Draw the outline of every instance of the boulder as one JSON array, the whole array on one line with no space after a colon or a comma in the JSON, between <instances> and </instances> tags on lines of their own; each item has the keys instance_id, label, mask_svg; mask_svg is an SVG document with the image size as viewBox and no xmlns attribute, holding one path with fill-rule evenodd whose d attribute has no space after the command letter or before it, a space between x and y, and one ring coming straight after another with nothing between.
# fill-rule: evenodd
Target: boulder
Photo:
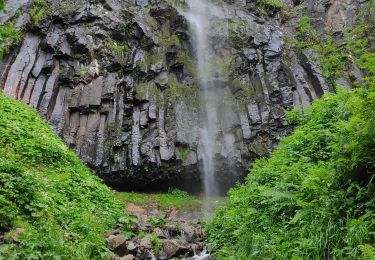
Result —
<instances>
[{"instance_id":1,"label":"boulder","mask_svg":"<svg viewBox=\"0 0 375 260\"><path fill-rule=\"evenodd\" d=\"M188 223L183 223L181 226L181 233L185 240L190 243L195 241L196 239L200 237L199 230L194 226Z\"/></svg>"},{"instance_id":2,"label":"boulder","mask_svg":"<svg viewBox=\"0 0 375 260\"><path fill-rule=\"evenodd\" d=\"M118 255L120 256L124 256L127 252L126 239L123 235L110 235L107 240L107 244L108 248Z\"/></svg>"},{"instance_id":3,"label":"boulder","mask_svg":"<svg viewBox=\"0 0 375 260\"><path fill-rule=\"evenodd\" d=\"M140 240L140 248L144 249L148 249L148 250L152 249L152 242L150 237L148 236L146 236Z\"/></svg>"},{"instance_id":4,"label":"boulder","mask_svg":"<svg viewBox=\"0 0 375 260\"><path fill-rule=\"evenodd\" d=\"M135 258L133 255L129 254L124 256L120 258L118 259L120 260L134 260Z\"/></svg>"},{"instance_id":5,"label":"boulder","mask_svg":"<svg viewBox=\"0 0 375 260\"><path fill-rule=\"evenodd\" d=\"M161 240L163 250L159 253L158 259L169 259L173 257L177 257L182 255L187 256L185 255L192 256L193 254L193 250L192 250L187 242L182 240L174 239L170 239L172 240ZM167 258L163 258L161 257L166 257Z\"/></svg>"},{"instance_id":6,"label":"boulder","mask_svg":"<svg viewBox=\"0 0 375 260\"><path fill-rule=\"evenodd\" d=\"M131 252L133 252L137 251L138 246L137 245L135 242L131 241L127 241L126 244L127 250Z\"/></svg>"},{"instance_id":7,"label":"boulder","mask_svg":"<svg viewBox=\"0 0 375 260\"><path fill-rule=\"evenodd\" d=\"M159 228L155 228L153 231L153 233L154 233L160 238L166 238L166 236L163 231Z\"/></svg>"}]
</instances>

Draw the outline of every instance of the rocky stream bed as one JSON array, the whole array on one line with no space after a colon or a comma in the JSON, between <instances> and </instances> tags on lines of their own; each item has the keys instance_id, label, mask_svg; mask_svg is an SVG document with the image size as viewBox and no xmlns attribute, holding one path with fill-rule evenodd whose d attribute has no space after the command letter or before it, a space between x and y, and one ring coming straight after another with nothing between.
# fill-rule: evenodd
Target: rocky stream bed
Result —
<instances>
[{"instance_id":1,"label":"rocky stream bed","mask_svg":"<svg viewBox=\"0 0 375 260\"><path fill-rule=\"evenodd\" d=\"M155 203L147 205L138 205L128 202L125 211L135 219L132 231L135 235L130 238L124 232L122 224L117 224L113 230L104 234L107 240L107 246L115 255L112 259L130 260L135 259L192 259L207 260L214 259L209 253L206 246L205 237L205 231L200 221L203 216L201 209L190 210L183 210L171 205L166 209L161 209L159 204Z\"/></svg>"}]
</instances>

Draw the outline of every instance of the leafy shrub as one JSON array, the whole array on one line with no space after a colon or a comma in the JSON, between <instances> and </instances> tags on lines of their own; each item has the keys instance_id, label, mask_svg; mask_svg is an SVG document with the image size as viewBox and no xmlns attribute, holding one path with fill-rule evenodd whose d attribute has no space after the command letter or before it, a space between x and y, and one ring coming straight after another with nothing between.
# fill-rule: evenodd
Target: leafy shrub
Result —
<instances>
[{"instance_id":1,"label":"leafy shrub","mask_svg":"<svg viewBox=\"0 0 375 260\"><path fill-rule=\"evenodd\" d=\"M374 183L375 171L375 86L369 89L356 89L350 92L339 88L337 95L329 94L314 102L310 109L304 113L292 113L293 121L301 123L292 135L283 139L278 147L271 155L269 159L259 159L253 164L245 184L231 190L228 203L218 209L212 221L208 225L208 239L218 259L357 259L363 255L370 256L374 251L370 245L374 240L375 225L374 221L375 213Z\"/></svg>"},{"instance_id":2,"label":"leafy shrub","mask_svg":"<svg viewBox=\"0 0 375 260\"><path fill-rule=\"evenodd\" d=\"M114 199L112 192L82 164L75 154L66 147L62 140L55 136L49 126L40 119L36 111L17 101L11 100L0 93L0 230L6 230L7 244L0 245L0 258L11 259L50 259L54 258L77 259L102 258L107 252L102 234L107 229L111 229L116 222L131 223L123 213L121 203ZM20 244L13 244L11 237L16 228L23 228L23 232L17 235Z\"/></svg>"},{"instance_id":3,"label":"leafy shrub","mask_svg":"<svg viewBox=\"0 0 375 260\"><path fill-rule=\"evenodd\" d=\"M154 227L164 228L167 222L167 219L165 217L161 216L162 217L148 217L147 220L151 225L156 226Z\"/></svg>"}]
</instances>

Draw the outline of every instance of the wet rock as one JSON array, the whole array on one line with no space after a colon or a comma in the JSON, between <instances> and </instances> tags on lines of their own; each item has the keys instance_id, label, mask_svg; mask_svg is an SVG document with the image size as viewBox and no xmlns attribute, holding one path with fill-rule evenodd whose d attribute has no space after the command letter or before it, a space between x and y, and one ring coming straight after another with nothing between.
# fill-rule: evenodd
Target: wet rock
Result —
<instances>
[{"instance_id":1,"label":"wet rock","mask_svg":"<svg viewBox=\"0 0 375 260\"><path fill-rule=\"evenodd\" d=\"M140 248L144 250L145 249L152 249L152 245L151 238L148 236L145 237L140 240Z\"/></svg>"},{"instance_id":2,"label":"wet rock","mask_svg":"<svg viewBox=\"0 0 375 260\"><path fill-rule=\"evenodd\" d=\"M118 255L120 256L124 256L127 252L126 239L124 236L120 235L110 235L107 240L107 244L108 248Z\"/></svg>"},{"instance_id":3,"label":"wet rock","mask_svg":"<svg viewBox=\"0 0 375 260\"><path fill-rule=\"evenodd\" d=\"M135 258L133 255L129 254L130 255L126 255L118 259L121 260L134 260Z\"/></svg>"},{"instance_id":4,"label":"wet rock","mask_svg":"<svg viewBox=\"0 0 375 260\"><path fill-rule=\"evenodd\" d=\"M159 228L156 228L152 231L160 238L167 238L163 231Z\"/></svg>"},{"instance_id":5,"label":"wet rock","mask_svg":"<svg viewBox=\"0 0 375 260\"><path fill-rule=\"evenodd\" d=\"M195 241L200 236L199 231L197 228L190 224L185 222L185 223L182 224L180 230L181 228L181 233L183 237L184 237L186 241L190 243Z\"/></svg>"},{"instance_id":6,"label":"wet rock","mask_svg":"<svg viewBox=\"0 0 375 260\"><path fill-rule=\"evenodd\" d=\"M174 239L172 240L163 240L161 241L163 250L162 251L163 253L159 254L163 257L168 257L166 258L160 258L158 255L158 259L168 259L173 257L177 257L183 255L188 255L192 256L193 252L189 246L190 245L186 242L181 240Z\"/></svg>"},{"instance_id":7,"label":"wet rock","mask_svg":"<svg viewBox=\"0 0 375 260\"><path fill-rule=\"evenodd\" d=\"M126 211L129 215L138 217L144 215L146 212L147 211L143 208L134 204L130 203L127 206Z\"/></svg>"},{"instance_id":8,"label":"wet rock","mask_svg":"<svg viewBox=\"0 0 375 260\"><path fill-rule=\"evenodd\" d=\"M138 247L138 245L136 245L136 243L132 241L127 241L126 244L127 250L130 252L136 252Z\"/></svg>"}]
</instances>

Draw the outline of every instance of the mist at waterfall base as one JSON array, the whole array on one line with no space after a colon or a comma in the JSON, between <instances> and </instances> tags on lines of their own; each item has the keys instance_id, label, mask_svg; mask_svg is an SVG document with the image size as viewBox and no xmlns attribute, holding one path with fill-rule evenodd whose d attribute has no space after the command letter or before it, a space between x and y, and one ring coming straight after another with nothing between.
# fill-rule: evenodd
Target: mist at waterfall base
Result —
<instances>
[{"instance_id":1,"label":"mist at waterfall base","mask_svg":"<svg viewBox=\"0 0 375 260\"><path fill-rule=\"evenodd\" d=\"M218 184L216 173L216 167L215 155L219 153L220 148L217 144L217 137L221 134L222 130L220 126L223 120L221 112L221 100L224 96L223 89L225 86L222 74L222 59L215 53L209 33L212 26L211 21L220 18L224 18L224 14L220 8L202 0L188 0L188 10L181 11L182 15L188 20L190 28L192 45L195 52L198 84L200 91L199 115L200 119L200 140L198 148L203 163L201 171L203 182L203 189L205 197L215 197L222 194ZM206 205L206 209L210 209L210 205Z\"/></svg>"}]
</instances>

